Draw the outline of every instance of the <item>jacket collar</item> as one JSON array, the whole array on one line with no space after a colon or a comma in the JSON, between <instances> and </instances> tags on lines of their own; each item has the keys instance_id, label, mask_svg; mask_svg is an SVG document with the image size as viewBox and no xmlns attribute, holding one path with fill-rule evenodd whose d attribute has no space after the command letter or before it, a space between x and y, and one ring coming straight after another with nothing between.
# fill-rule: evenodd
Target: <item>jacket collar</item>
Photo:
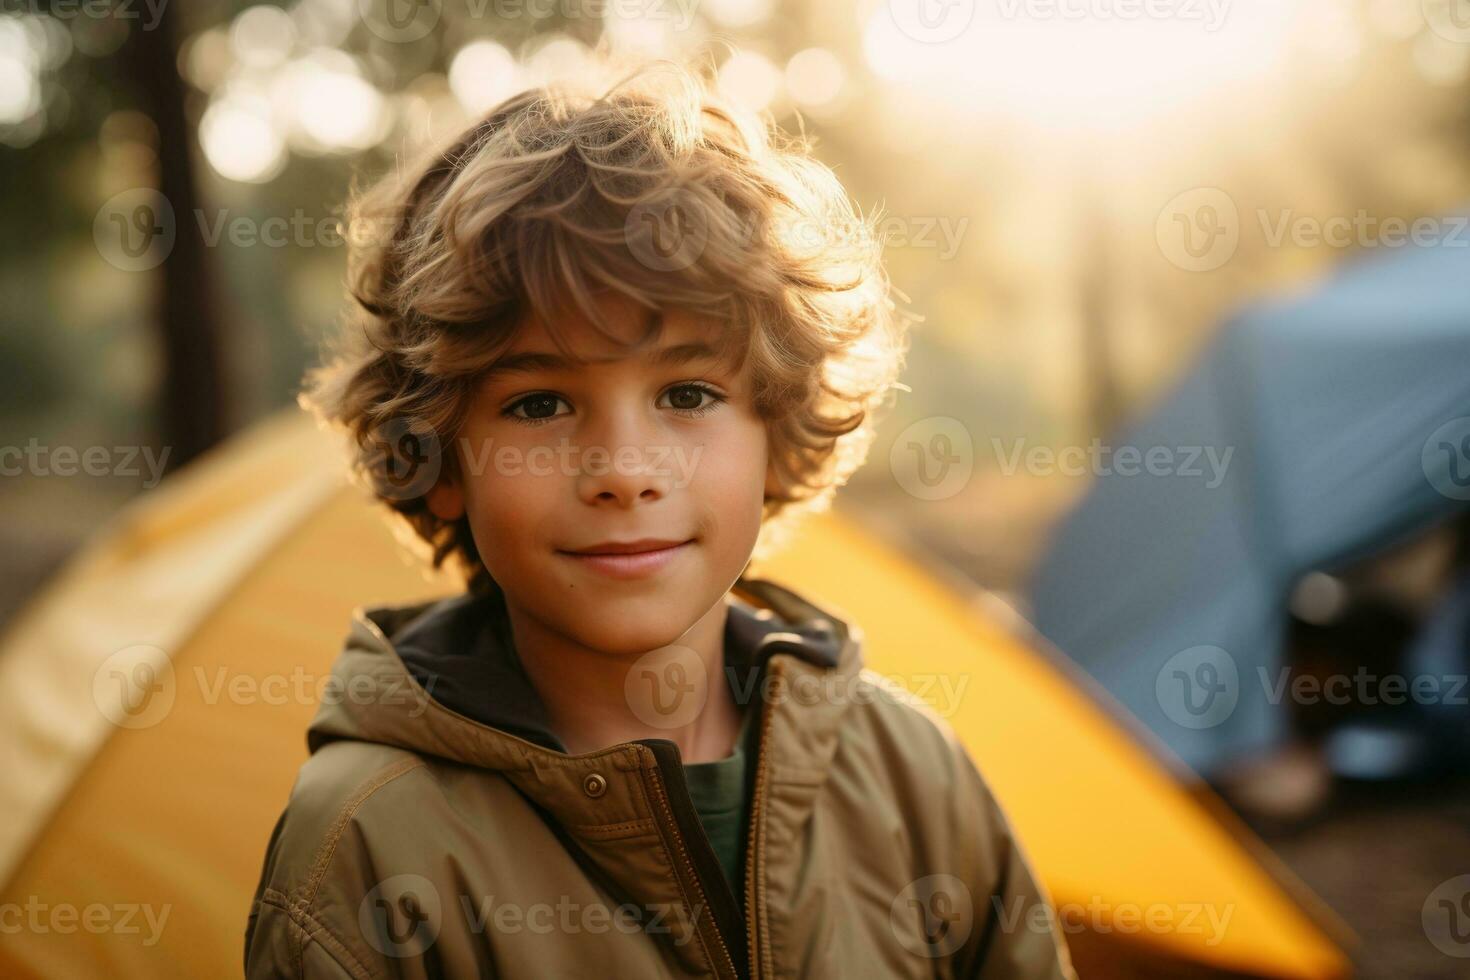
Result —
<instances>
[{"instance_id":1,"label":"jacket collar","mask_svg":"<svg viewBox=\"0 0 1470 980\"><path fill-rule=\"evenodd\" d=\"M452 597L405 605L367 607L356 610L347 646L333 670L343 691L362 690L364 673L376 691L323 705L310 727L307 742L312 751L331 739L351 738L389 743L491 768L521 769L535 766L533 746L560 756L566 749L550 728L545 706L528 678L514 647L501 596L467 593ZM845 622L772 581L741 577L734 587L724 635L726 675L737 700L743 702L761 688L747 679L761 676L770 657L781 654L793 656L806 670L818 674L855 671L862 665L857 641Z\"/></svg>"}]
</instances>

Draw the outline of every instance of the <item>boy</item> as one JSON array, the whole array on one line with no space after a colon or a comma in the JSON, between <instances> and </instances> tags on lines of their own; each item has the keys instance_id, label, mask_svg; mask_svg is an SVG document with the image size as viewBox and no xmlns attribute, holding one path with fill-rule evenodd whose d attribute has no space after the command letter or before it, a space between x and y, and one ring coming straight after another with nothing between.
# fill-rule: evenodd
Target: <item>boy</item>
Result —
<instances>
[{"instance_id":1,"label":"boy","mask_svg":"<svg viewBox=\"0 0 1470 980\"><path fill-rule=\"evenodd\" d=\"M335 673L347 695L322 705L307 734L310 751L270 843L246 935L246 975L262 977L1071 977L1043 895L998 806L950 729L918 701L863 668L859 626L779 585L742 574L798 513L822 507L867 454L874 412L893 384L905 344L875 243L831 176L805 150L720 102L704 77L661 64L634 73L596 98L538 89L511 98L426 165L373 187L355 203L355 216L394 214L390 234L354 249L349 275L359 314L335 359L314 373L302 403L355 436L357 468L443 561L463 568L467 592L438 602L357 610Z\"/></svg>"}]
</instances>

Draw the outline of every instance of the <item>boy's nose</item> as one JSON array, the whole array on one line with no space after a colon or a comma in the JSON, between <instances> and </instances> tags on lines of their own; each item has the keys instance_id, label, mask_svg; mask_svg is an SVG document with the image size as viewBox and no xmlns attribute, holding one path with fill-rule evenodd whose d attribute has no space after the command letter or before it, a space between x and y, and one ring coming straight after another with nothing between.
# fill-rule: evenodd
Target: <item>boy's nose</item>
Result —
<instances>
[{"instance_id":1,"label":"boy's nose","mask_svg":"<svg viewBox=\"0 0 1470 980\"><path fill-rule=\"evenodd\" d=\"M669 463L672 454L670 446L659 443L662 428L635 417L635 413L624 413L601 425L593 439L584 445L577 462L576 475L579 496L587 503L607 501L625 507L662 498L672 489L674 475Z\"/></svg>"},{"instance_id":2,"label":"boy's nose","mask_svg":"<svg viewBox=\"0 0 1470 980\"><path fill-rule=\"evenodd\" d=\"M640 502L652 502L667 495L672 486L672 475L657 462L662 453L641 447L626 446L607 452L584 452L577 474L578 494L587 503L606 502L628 508Z\"/></svg>"}]
</instances>

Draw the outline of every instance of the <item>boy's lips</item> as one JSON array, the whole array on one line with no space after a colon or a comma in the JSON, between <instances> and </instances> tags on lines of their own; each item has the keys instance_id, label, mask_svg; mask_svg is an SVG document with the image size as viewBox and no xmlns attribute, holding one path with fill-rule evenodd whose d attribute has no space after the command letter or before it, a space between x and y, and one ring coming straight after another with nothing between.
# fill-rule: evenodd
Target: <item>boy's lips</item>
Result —
<instances>
[{"instance_id":1,"label":"boy's lips","mask_svg":"<svg viewBox=\"0 0 1470 980\"><path fill-rule=\"evenodd\" d=\"M654 551L677 546L691 539L666 539L644 538L628 541L610 541L582 548L566 549L569 553L581 555L634 554Z\"/></svg>"},{"instance_id":2,"label":"boy's lips","mask_svg":"<svg viewBox=\"0 0 1470 980\"><path fill-rule=\"evenodd\" d=\"M676 540L668 539L642 539L628 542L606 542L584 549L559 551L558 553L586 568L616 578L637 578L653 574L668 565L693 544L695 539Z\"/></svg>"}]
</instances>

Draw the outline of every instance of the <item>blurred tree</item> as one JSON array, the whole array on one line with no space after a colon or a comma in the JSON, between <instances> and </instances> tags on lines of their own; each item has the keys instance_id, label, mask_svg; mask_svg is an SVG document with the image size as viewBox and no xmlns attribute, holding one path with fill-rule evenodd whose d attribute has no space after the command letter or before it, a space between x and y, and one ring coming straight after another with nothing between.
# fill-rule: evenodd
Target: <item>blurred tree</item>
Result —
<instances>
[{"instance_id":1,"label":"blurred tree","mask_svg":"<svg viewBox=\"0 0 1470 980\"><path fill-rule=\"evenodd\" d=\"M175 244L157 271L156 322L164 366L158 402L158 416L164 445L171 447L170 469L186 464L227 434L225 385L220 344L221 327L210 256L194 222L179 220ZM159 191L173 206L175 215L191 216L201 211L193 160L194 137L185 116L185 89L177 68L177 5L164 5L155 30L133 30L124 61L136 89L140 108L158 127Z\"/></svg>"}]
</instances>

